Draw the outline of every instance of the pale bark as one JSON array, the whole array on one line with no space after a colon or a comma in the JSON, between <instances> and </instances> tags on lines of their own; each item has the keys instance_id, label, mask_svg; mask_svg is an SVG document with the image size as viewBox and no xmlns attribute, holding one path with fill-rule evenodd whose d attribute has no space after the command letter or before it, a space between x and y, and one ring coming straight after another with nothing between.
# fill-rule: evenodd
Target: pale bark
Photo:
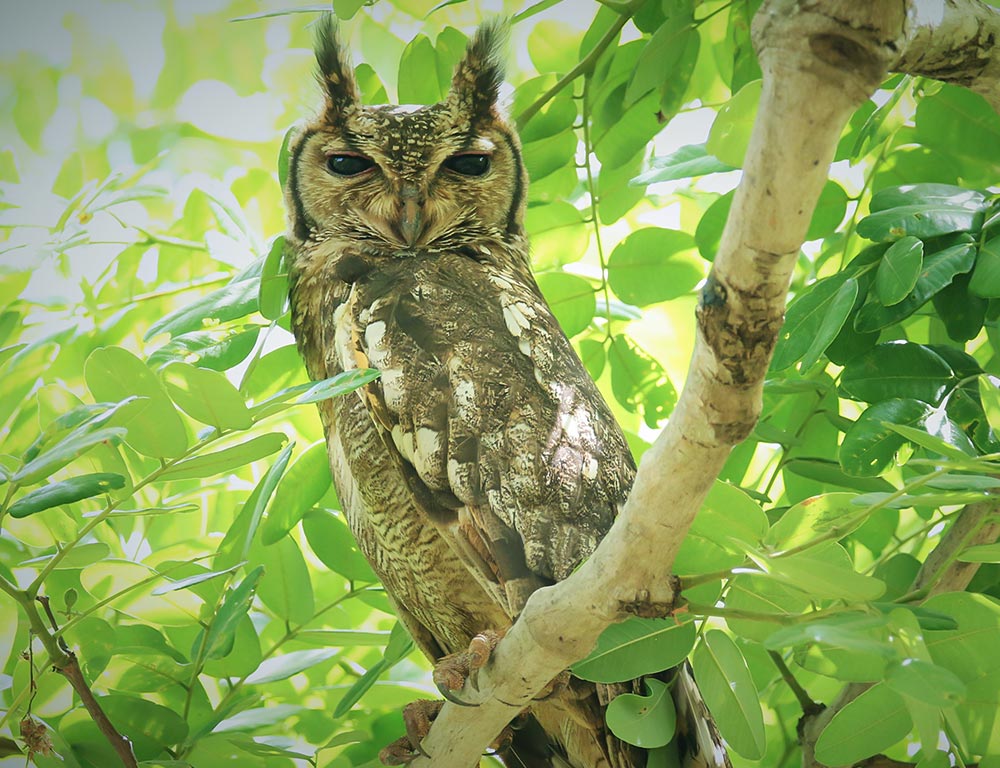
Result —
<instances>
[{"instance_id":1,"label":"pale bark","mask_svg":"<svg viewBox=\"0 0 1000 768\"><path fill-rule=\"evenodd\" d=\"M445 706L422 745L428 755L411 762L412 768L470 768L503 727L555 676L588 653L605 627L637 611L669 611L677 596L671 570L679 545L733 446L750 434L760 412L763 381L782 320L789 280L844 124L893 68L943 76L996 98L997 68L989 56L958 55L966 44L985 49L997 16L975 0L868 2L861 0L767 0L754 22L754 37L764 77L761 100L741 182L698 311L698 334L686 384L668 425L643 458L625 509L593 556L567 580L536 592L485 668L459 695L476 707ZM963 23L963 14L975 17L975 25ZM944 22L933 25L935 7Z\"/></svg>"}]
</instances>

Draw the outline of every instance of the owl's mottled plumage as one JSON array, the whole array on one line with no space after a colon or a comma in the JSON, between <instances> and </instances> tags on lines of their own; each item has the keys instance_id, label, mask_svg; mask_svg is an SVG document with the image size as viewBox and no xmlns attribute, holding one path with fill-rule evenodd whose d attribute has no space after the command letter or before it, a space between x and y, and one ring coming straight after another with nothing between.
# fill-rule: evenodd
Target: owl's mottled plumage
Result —
<instances>
[{"instance_id":1,"label":"owl's mottled plumage","mask_svg":"<svg viewBox=\"0 0 1000 768\"><path fill-rule=\"evenodd\" d=\"M559 326L531 275L523 222L527 180L517 136L496 107L504 26L490 23L479 30L457 68L447 100L427 107L362 106L350 65L326 16L318 25L317 56L326 104L292 141L287 192L293 328L311 376L319 380L353 368L376 368L382 376L358 393L321 404L335 482L351 528L421 649L432 659L463 650L478 631L509 627L534 589L566 577L598 545L628 493L635 467L620 428ZM509 765L631 768L645 765L645 757L609 735L595 686L575 680L566 691L533 706L534 724L518 733L505 759Z\"/></svg>"}]
</instances>

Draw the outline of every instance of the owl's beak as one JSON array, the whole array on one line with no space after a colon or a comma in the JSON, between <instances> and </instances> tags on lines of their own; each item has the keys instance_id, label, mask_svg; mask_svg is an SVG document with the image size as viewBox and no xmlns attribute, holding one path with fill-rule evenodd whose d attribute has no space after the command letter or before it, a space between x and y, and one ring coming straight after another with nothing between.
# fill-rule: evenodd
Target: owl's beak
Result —
<instances>
[{"instance_id":1,"label":"owl's beak","mask_svg":"<svg viewBox=\"0 0 1000 768\"><path fill-rule=\"evenodd\" d=\"M401 195L403 203L400 224L400 230L407 244L412 247L416 244L423 229L422 202L419 189L412 185L406 185L402 190Z\"/></svg>"}]
</instances>

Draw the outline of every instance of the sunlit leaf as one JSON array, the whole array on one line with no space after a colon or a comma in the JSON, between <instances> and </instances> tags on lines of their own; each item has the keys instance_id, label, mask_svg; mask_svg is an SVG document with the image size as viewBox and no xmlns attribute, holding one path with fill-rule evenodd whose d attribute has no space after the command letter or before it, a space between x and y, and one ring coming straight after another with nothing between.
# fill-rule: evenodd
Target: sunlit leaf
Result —
<instances>
[{"instance_id":1,"label":"sunlit leaf","mask_svg":"<svg viewBox=\"0 0 1000 768\"><path fill-rule=\"evenodd\" d=\"M649 696L627 693L615 697L609 705L606 712L606 719L609 729L619 738L627 743L646 748L654 748L666 745L673 738L676 726L676 710L667 684L654 678L646 678L645 685Z\"/></svg>"}]
</instances>

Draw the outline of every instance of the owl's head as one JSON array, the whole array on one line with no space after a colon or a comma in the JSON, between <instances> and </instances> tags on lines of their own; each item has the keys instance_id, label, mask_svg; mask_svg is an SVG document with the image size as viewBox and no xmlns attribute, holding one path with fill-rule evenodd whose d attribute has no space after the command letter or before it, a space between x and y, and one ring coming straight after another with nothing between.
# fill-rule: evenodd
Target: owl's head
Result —
<instances>
[{"instance_id":1,"label":"owl's head","mask_svg":"<svg viewBox=\"0 0 1000 768\"><path fill-rule=\"evenodd\" d=\"M416 107L362 105L351 62L338 41L333 20L328 14L317 23L316 56L325 97L321 113L304 127L292 143L286 194L291 218L290 235L298 239L342 237L392 251L462 247L481 238L508 240L522 235L526 177L515 132L497 108L498 90L504 74L500 54L507 32L501 23L487 23L477 31L455 71L447 98L435 105Z\"/></svg>"}]
</instances>

